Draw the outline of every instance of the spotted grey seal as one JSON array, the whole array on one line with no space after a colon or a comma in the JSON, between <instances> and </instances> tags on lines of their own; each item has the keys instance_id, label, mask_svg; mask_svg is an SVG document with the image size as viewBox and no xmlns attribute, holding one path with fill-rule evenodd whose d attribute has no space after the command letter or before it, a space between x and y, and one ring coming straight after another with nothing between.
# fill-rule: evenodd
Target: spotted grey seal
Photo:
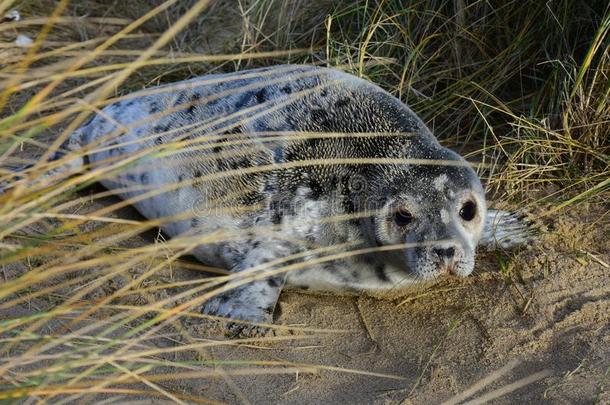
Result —
<instances>
[{"instance_id":1,"label":"spotted grey seal","mask_svg":"<svg viewBox=\"0 0 610 405\"><path fill-rule=\"evenodd\" d=\"M191 253L204 263L229 269L236 275L226 278L221 292L206 301L203 313L245 321L229 323L233 333L257 333L256 323L270 323L281 289L286 285L314 290L380 293L449 273L465 278L473 271L477 243L493 245L499 240L491 217L496 218L500 231L513 235L504 245L519 244L525 240L518 231L524 226L518 218L506 213L487 213L483 187L473 168L456 153L440 145L427 127L404 103L372 83L335 69L287 65L232 73L209 75L134 93L106 107L71 135L62 150L73 152L66 167L100 168L114 166L99 182L133 204L142 215L150 219L169 218L160 227L171 237L208 237L206 243L194 244ZM73 158L77 150L83 158Z\"/></svg>"}]
</instances>

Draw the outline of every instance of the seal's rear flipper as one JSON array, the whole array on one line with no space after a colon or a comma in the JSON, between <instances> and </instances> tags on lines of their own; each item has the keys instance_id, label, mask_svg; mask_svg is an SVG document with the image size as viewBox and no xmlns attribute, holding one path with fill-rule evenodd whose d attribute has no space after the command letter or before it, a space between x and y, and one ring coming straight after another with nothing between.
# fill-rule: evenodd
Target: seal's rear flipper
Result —
<instances>
[{"instance_id":1,"label":"seal's rear flipper","mask_svg":"<svg viewBox=\"0 0 610 405\"><path fill-rule=\"evenodd\" d=\"M55 152L49 160L51 162L63 160L62 164L46 171L43 169L41 174L36 177L32 184L28 181L28 187L37 184L52 183L57 180L59 175L63 173L67 176L75 174L84 166L84 158L80 156L70 156L70 152L62 149ZM18 167L4 167L9 174L0 176L0 194L4 193L13 188L17 182L33 177L27 172L33 168L36 164L29 164Z\"/></svg>"},{"instance_id":2,"label":"seal's rear flipper","mask_svg":"<svg viewBox=\"0 0 610 405\"><path fill-rule=\"evenodd\" d=\"M480 246L488 250L507 249L522 247L531 244L542 231L539 225L526 215L520 213L497 210L488 210L482 237L479 243Z\"/></svg>"}]
</instances>

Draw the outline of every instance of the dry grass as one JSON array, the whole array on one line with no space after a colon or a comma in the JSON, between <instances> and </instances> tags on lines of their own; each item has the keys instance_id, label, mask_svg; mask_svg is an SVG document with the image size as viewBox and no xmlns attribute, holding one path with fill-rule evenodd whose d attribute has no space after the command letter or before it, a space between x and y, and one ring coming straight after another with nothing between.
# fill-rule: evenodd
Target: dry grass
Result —
<instances>
[{"instance_id":1,"label":"dry grass","mask_svg":"<svg viewBox=\"0 0 610 405\"><path fill-rule=\"evenodd\" d=\"M101 107L138 88L207 73L289 62L338 66L380 84L413 107L445 143L462 151L470 160L482 162L488 189L499 198L548 205L544 216L583 202L606 205L597 226L608 227L610 181L610 9L601 1L585 5L567 0L555 2L474 2L467 6L461 1L416 2L406 8L401 1L364 2L280 0L196 1L115 2L111 8L104 1L0 1L0 15L15 7L22 13L23 21L1 23L0 108L0 181L10 181L15 188L0 196L0 314L0 400L69 403L102 394L162 398L181 403L216 403L213 399L166 390L162 383L182 379L221 379L229 384L235 375L318 373L329 367L289 362L265 363L246 361L225 364L210 360L209 349L221 345L254 345L262 340L214 341L193 334L185 325L206 318L197 311L203 301L220 291L223 281L249 282L181 258L197 245L235 237L221 232L201 238L183 237L166 241L154 231L161 222L126 218L123 214L127 202L116 202L106 190L81 191L130 162L116 162L111 167L73 176L67 173L48 182L36 182L39 175L61 163L46 161L68 135ZM306 340L317 334L342 332L292 327L296 334L288 334L285 327L275 326L280 333L264 342ZM215 278L176 278L175 268L222 274ZM345 254L358 254L343 246L333 246L322 252L322 260L332 260ZM7 168L33 162L22 180L15 179ZM31 47L21 48L12 43L19 33L34 39ZM360 370L341 369L341 372L395 378ZM148 243L126 243L142 233ZM284 272L299 267L291 264L273 271ZM20 313L15 309L27 305L34 310ZM269 276L263 267L257 277Z\"/></svg>"}]
</instances>

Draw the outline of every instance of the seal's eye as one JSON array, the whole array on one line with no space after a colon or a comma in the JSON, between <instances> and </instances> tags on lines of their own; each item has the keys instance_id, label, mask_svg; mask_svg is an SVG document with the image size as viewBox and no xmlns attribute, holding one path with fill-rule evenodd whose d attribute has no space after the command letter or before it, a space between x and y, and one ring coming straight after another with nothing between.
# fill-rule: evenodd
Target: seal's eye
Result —
<instances>
[{"instance_id":1,"label":"seal's eye","mask_svg":"<svg viewBox=\"0 0 610 405\"><path fill-rule=\"evenodd\" d=\"M395 221L398 226L405 226L409 224L413 221L413 216L406 208L400 207L396 212L394 218Z\"/></svg>"},{"instance_id":2,"label":"seal's eye","mask_svg":"<svg viewBox=\"0 0 610 405\"><path fill-rule=\"evenodd\" d=\"M459 212L460 217L466 221L471 221L476 215L476 206L474 202L470 201L467 201L462 207Z\"/></svg>"}]
</instances>

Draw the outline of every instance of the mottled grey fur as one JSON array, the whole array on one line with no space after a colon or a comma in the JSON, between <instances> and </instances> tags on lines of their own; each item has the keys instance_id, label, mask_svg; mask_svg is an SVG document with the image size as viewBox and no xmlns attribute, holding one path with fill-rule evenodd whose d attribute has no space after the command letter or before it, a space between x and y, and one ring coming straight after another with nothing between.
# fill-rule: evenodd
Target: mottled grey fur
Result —
<instances>
[{"instance_id":1,"label":"mottled grey fur","mask_svg":"<svg viewBox=\"0 0 610 405\"><path fill-rule=\"evenodd\" d=\"M225 241L201 244L191 251L202 262L260 278L241 285L206 302L204 313L255 322L270 322L279 293L285 284L315 290L366 292L388 291L450 272L463 277L473 271L475 249L483 233L486 214L485 194L476 173L459 155L440 145L422 121L403 103L375 85L337 70L313 67L288 65L221 75L211 75L139 92L107 107L72 135L64 148L88 150L87 161L94 168L138 158L100 181L124 198L137 198L133 205L147 218L180 217L161 226L169 236L206 235L221 231ZM459 212L469 202L475 205L475 217L464 221ZM259 272L276 270L290 264L294 270L265 277ZM409 210L412 222L401 226L397 211ZM249 326L233 326L236 332L257 331ZM488 244L493 244L491 225L486 233ZM356 255L345 255L345 251L358 251Z\"/></svg>"}]
</instances>

